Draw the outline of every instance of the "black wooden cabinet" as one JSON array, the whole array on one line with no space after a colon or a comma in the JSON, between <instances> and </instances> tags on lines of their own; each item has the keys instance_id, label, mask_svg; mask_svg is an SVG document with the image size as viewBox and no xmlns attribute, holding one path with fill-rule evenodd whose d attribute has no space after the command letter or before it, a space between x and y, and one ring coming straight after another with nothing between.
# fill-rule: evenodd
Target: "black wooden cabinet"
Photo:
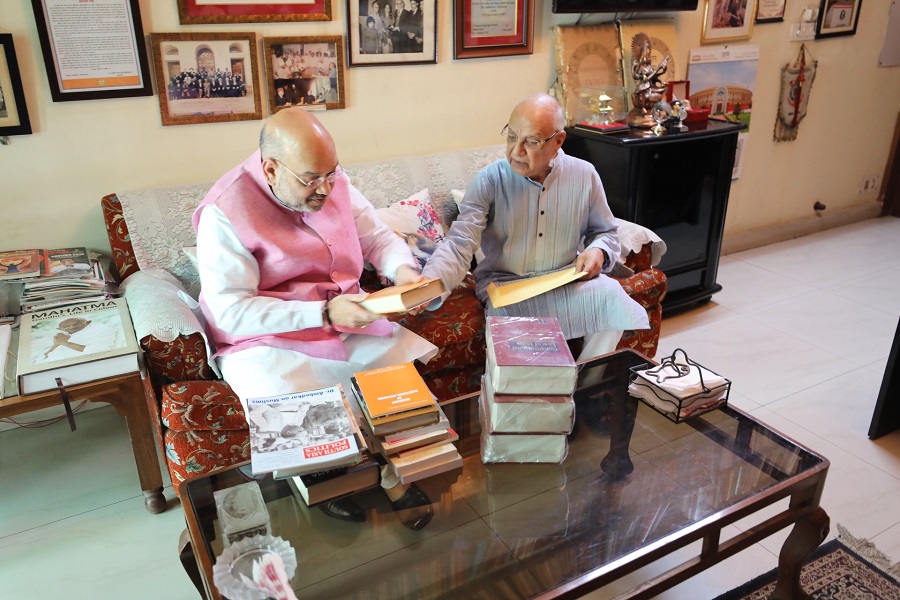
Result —
<instances>
[{"instance_id":1,"label":"black wooden cabinet","mask_svg":"<svg viewBox=\"0 0 900 600\"><path fill-rule=\"evenodd\" d=\"M713 120L689 125L690 131L657 136L649 132L633 130L603 135L583 128L568 128L563 148L566 153L591 162L600 174L614 216L640 224L656 232L666 243L668 249L659 266L668 277L668 292L662 306L669 311L708 301L712 295L722 289L716 278L738 134L744 125Z\"/></svg>"}]
</instances>

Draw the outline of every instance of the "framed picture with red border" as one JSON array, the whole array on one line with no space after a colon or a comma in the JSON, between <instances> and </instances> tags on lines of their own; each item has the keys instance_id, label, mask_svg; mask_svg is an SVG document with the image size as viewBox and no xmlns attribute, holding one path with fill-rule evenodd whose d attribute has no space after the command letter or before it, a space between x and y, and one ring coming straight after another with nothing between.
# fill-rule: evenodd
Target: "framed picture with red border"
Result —
<instances>
[{"instance_id":1,"label":"framed picture with red border","mask_svg":"<svg viewBox=\"0 0 900 600\"><path fill-rule=\"evenodd\" d=\"M180 24L213 24L309 21L332 21L331 0L308 0L304 2L274 1L265 3L203 0L177 0Z\"/></svg>"},{"instance_id":2,"label":"framed picture with red border","mask_svg":"<svg viewBox=\"0 0 900 600\"><path fill-rule=\"evenodd\" d=\"M533 54L534 0L455 0L454 36L454 59L460 59Z\"/></svg>"}]
</instances>

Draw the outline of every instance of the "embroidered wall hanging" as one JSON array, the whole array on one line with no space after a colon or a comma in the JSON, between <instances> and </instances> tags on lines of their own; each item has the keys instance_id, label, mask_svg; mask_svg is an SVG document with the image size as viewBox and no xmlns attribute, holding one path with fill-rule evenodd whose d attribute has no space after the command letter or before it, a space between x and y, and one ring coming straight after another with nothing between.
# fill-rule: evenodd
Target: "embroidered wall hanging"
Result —
<instances>
[{"instance_id":1,"label":"embroidered wall hanging","mask_svg":"<svg viewBox=\"0 0 900 600\"><path fill-rule=\"evenodd\" d=\"M809 96L817 68L817 61L811 55L807 47L803 44L796 59L793 64L788 63L782 67L781 80L781 90L779 98L779 108L774 129L773 136L774 142L791 141L796 139L800 121L805 117Z\"/></svg>"}]
</instances>

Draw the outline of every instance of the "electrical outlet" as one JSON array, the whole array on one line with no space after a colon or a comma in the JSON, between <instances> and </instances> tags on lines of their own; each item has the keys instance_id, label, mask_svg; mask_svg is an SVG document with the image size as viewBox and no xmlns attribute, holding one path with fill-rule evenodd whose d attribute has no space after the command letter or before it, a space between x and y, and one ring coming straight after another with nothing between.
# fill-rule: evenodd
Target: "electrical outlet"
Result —
<instances>
[{"instance_id":1,"label":"electrical outlet","mask_svg":"<svg viewBox=\"0 0 900 600\"><path fill-rule=\"evenodd\" d=\"M791 24L790 35L790 41L795 42L810 41L815 39L815 28L816 24L815 22L811 23L802 22L800 23Z\"/></svg>"},{"instance_id":2,"label":"electrical outlet","mask_svg":"<svg viewBox=\"0 0 900 600\"><path fill-rule=\"evenodd\" d=\"M879 176L876 175L864 178L860 183L859 190L859 194L865 194L875 192L876 193L879 181Z\"/></svg>"}]
</instances>

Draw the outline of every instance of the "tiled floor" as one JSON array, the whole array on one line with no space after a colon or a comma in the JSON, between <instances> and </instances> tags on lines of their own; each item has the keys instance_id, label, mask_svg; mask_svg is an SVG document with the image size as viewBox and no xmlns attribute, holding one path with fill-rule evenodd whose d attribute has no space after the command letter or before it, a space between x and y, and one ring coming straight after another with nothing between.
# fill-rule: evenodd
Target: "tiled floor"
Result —
<instances>
[{"instance_id":1,"label":"tiled floor","mask_svg":"<svg viewBox=\"0 0 900 600\"><path fill-rule=\"evenodd\" d=\"M733 379L732 403L829 458L832 464L822 502L833 524L843 523L854 535L871 539L896 562L900 554L900 430L873 442L866 436L900 310L900 219L886 217L722 258L718 280L725 288L708 305L665 320L659 357L681 347L701 363ZM70 434L65 421L42 429L16 429L0 435L0 596L12 600L55 598L193 599L197 597L177 558L177 541L185 521L169 487L170 510L158 516L144 511L124 422L110 407L79 414L77 432ZM711 598L775 566L785 531L664 594L661 598L699 600ZM613 590L601 590L590 597L609 597ZM651 568L632 579L645 579Z\"/></svg>"}]
</instances>

